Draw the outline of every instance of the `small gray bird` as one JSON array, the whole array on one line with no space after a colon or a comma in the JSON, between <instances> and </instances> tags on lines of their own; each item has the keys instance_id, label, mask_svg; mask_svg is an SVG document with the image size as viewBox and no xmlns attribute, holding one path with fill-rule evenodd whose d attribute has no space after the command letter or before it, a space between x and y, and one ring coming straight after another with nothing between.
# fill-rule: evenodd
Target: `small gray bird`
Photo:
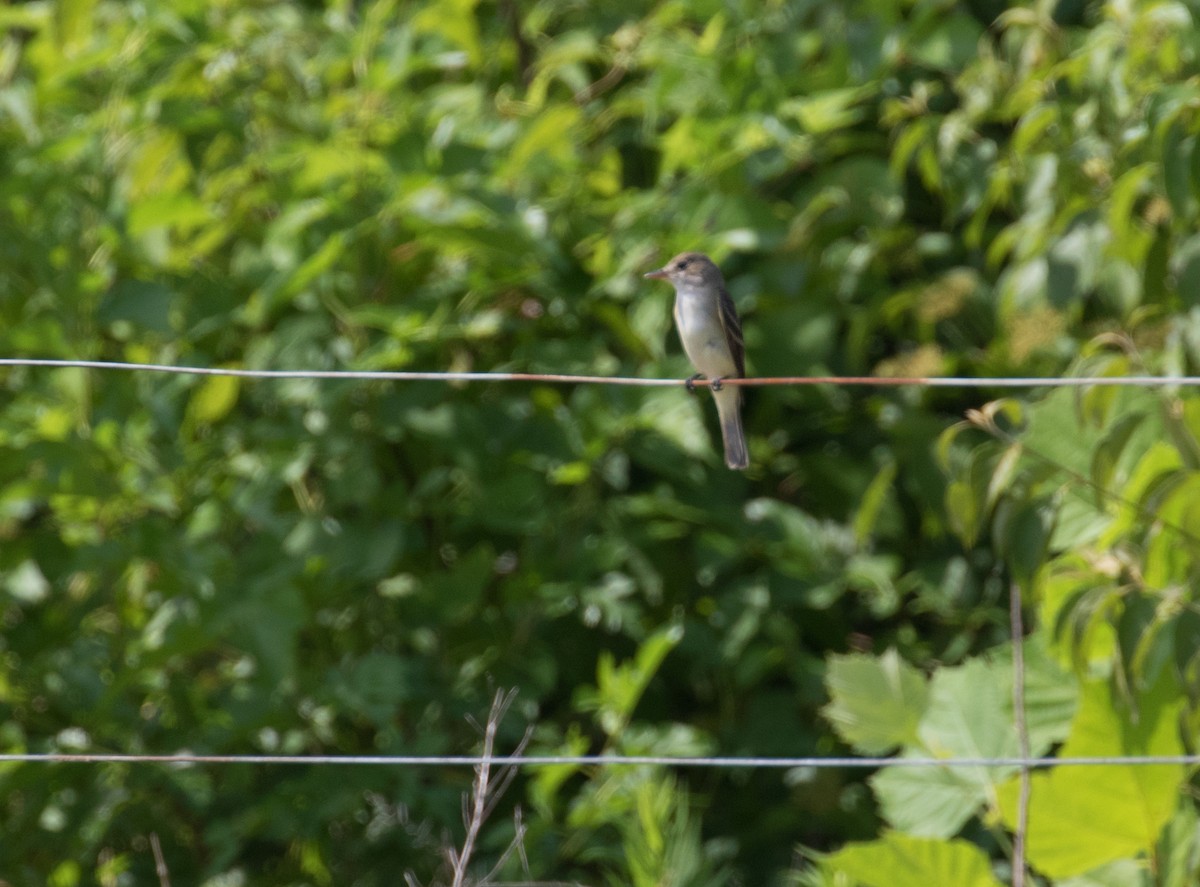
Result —
<instances>
[{"instance_id":1,"label":"small gray bird","mask_svg":"<svg viewBox=\"0 0 1200 887\"><path fill-rule=\"evenodd\" d=\"M741 418L741 394L738 386L721 386L723 378L744 378L744 344L736 308L727 290L720 270L706 255L696 252L686 252L678 255L660 269L644 274L647 279L666 279L675 287L676 297L674 315L681 341L685 351L698 373L693 379L706 377L713 391L721 427L727 465L733 469L745 469L749 462Z\"/></svg>"}]
</instances>

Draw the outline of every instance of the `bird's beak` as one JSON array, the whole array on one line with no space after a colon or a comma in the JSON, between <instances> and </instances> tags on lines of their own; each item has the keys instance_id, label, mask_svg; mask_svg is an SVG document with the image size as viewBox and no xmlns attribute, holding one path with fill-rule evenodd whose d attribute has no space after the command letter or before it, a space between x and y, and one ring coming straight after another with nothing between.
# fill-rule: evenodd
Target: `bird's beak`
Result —
<instances>
[{"instance_id":1,"label":"bird's beak","mask_svg":"<svg viewBox=\"0 0 1200 887\"><path fill-rule=\"evenodd\" d=\"M666 269L658 269L644 274L644 278L649 279L667 279L668 275Z\"/></svg>"}]
</instances>

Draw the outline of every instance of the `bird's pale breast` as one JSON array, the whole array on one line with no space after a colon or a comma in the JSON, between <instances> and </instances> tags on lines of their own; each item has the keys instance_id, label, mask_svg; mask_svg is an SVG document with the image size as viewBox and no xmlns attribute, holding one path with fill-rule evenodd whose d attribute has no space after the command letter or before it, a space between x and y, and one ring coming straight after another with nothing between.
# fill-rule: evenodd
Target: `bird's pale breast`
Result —
<instances>
[{"instance_id":1,"label":"bird's pale breast","mask_svg":"<svg viewBox=\"0 0 1200 887\"><path fill-rule=\"evenodd\" d=\"M720 317L717 299L708 295L681 290L677 292L675 315L681 341L685 351L697 370L711 379L736 376L737 369L731 356Z\"/></svg>"}]
</instances>

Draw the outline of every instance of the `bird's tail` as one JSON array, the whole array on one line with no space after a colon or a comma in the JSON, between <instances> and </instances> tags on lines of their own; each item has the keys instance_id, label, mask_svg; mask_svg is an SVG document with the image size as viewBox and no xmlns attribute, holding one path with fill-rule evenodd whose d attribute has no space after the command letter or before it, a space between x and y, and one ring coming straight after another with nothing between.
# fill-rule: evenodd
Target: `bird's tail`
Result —
<instances>
[{"instance_id":1,"label":"bird's tail","mask_svg":"<svg viewBox=\"0 0 1200 887\"><path fill-rule=\"evenodd\" d=\"M726 463L729 468L739 470L747 468L749 464L748 452L741 419L741 396L738 388L731 386L714 394L720 422L724 446Z\"/></svg>"}]
</instances>

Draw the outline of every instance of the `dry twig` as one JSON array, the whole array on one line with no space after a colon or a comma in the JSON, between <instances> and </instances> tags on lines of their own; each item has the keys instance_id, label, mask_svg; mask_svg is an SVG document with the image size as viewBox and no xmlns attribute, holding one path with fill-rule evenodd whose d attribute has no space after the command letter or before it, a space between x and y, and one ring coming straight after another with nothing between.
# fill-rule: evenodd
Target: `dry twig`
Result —
<instances>
[{"instance_id":1,"label":"dry twig","mask_svg":"<svg viewBox=\"0 0 1200 887\"><path fill-rule=\"evenodd\" d=\"M516 776L517 767L506 766L493 773L491 760L495 755L495 744L498 727L518 694L515 690L499 690L494 697L487 721L483 728L483 746L480 763L475 767L475 776L469 800L464 797L464 823L466 831L461 850L448 850L448 857L453 873L451 887L467 887L467 868L476 847L481 829ZM488 885L514 853L520 854L524 870L529 871L523 843L526 830L518 807L514 812L515 835L507 848L481 883ZM532 728L528 728L512 754L517 757L523 754L532 736Z\"/></svg>"},{"instance_id":2,"label":"dry twig","mask_svg":"<svg viewBox=\"0 0 1200 887\"><path fill-rule=\"evenodd\" d=\"M155 862L155 870L159 881L160 887L170 887L170 878L169 873L158 836L156 832L150 832L149 839Z\"/></svg>"}]
</instances>

